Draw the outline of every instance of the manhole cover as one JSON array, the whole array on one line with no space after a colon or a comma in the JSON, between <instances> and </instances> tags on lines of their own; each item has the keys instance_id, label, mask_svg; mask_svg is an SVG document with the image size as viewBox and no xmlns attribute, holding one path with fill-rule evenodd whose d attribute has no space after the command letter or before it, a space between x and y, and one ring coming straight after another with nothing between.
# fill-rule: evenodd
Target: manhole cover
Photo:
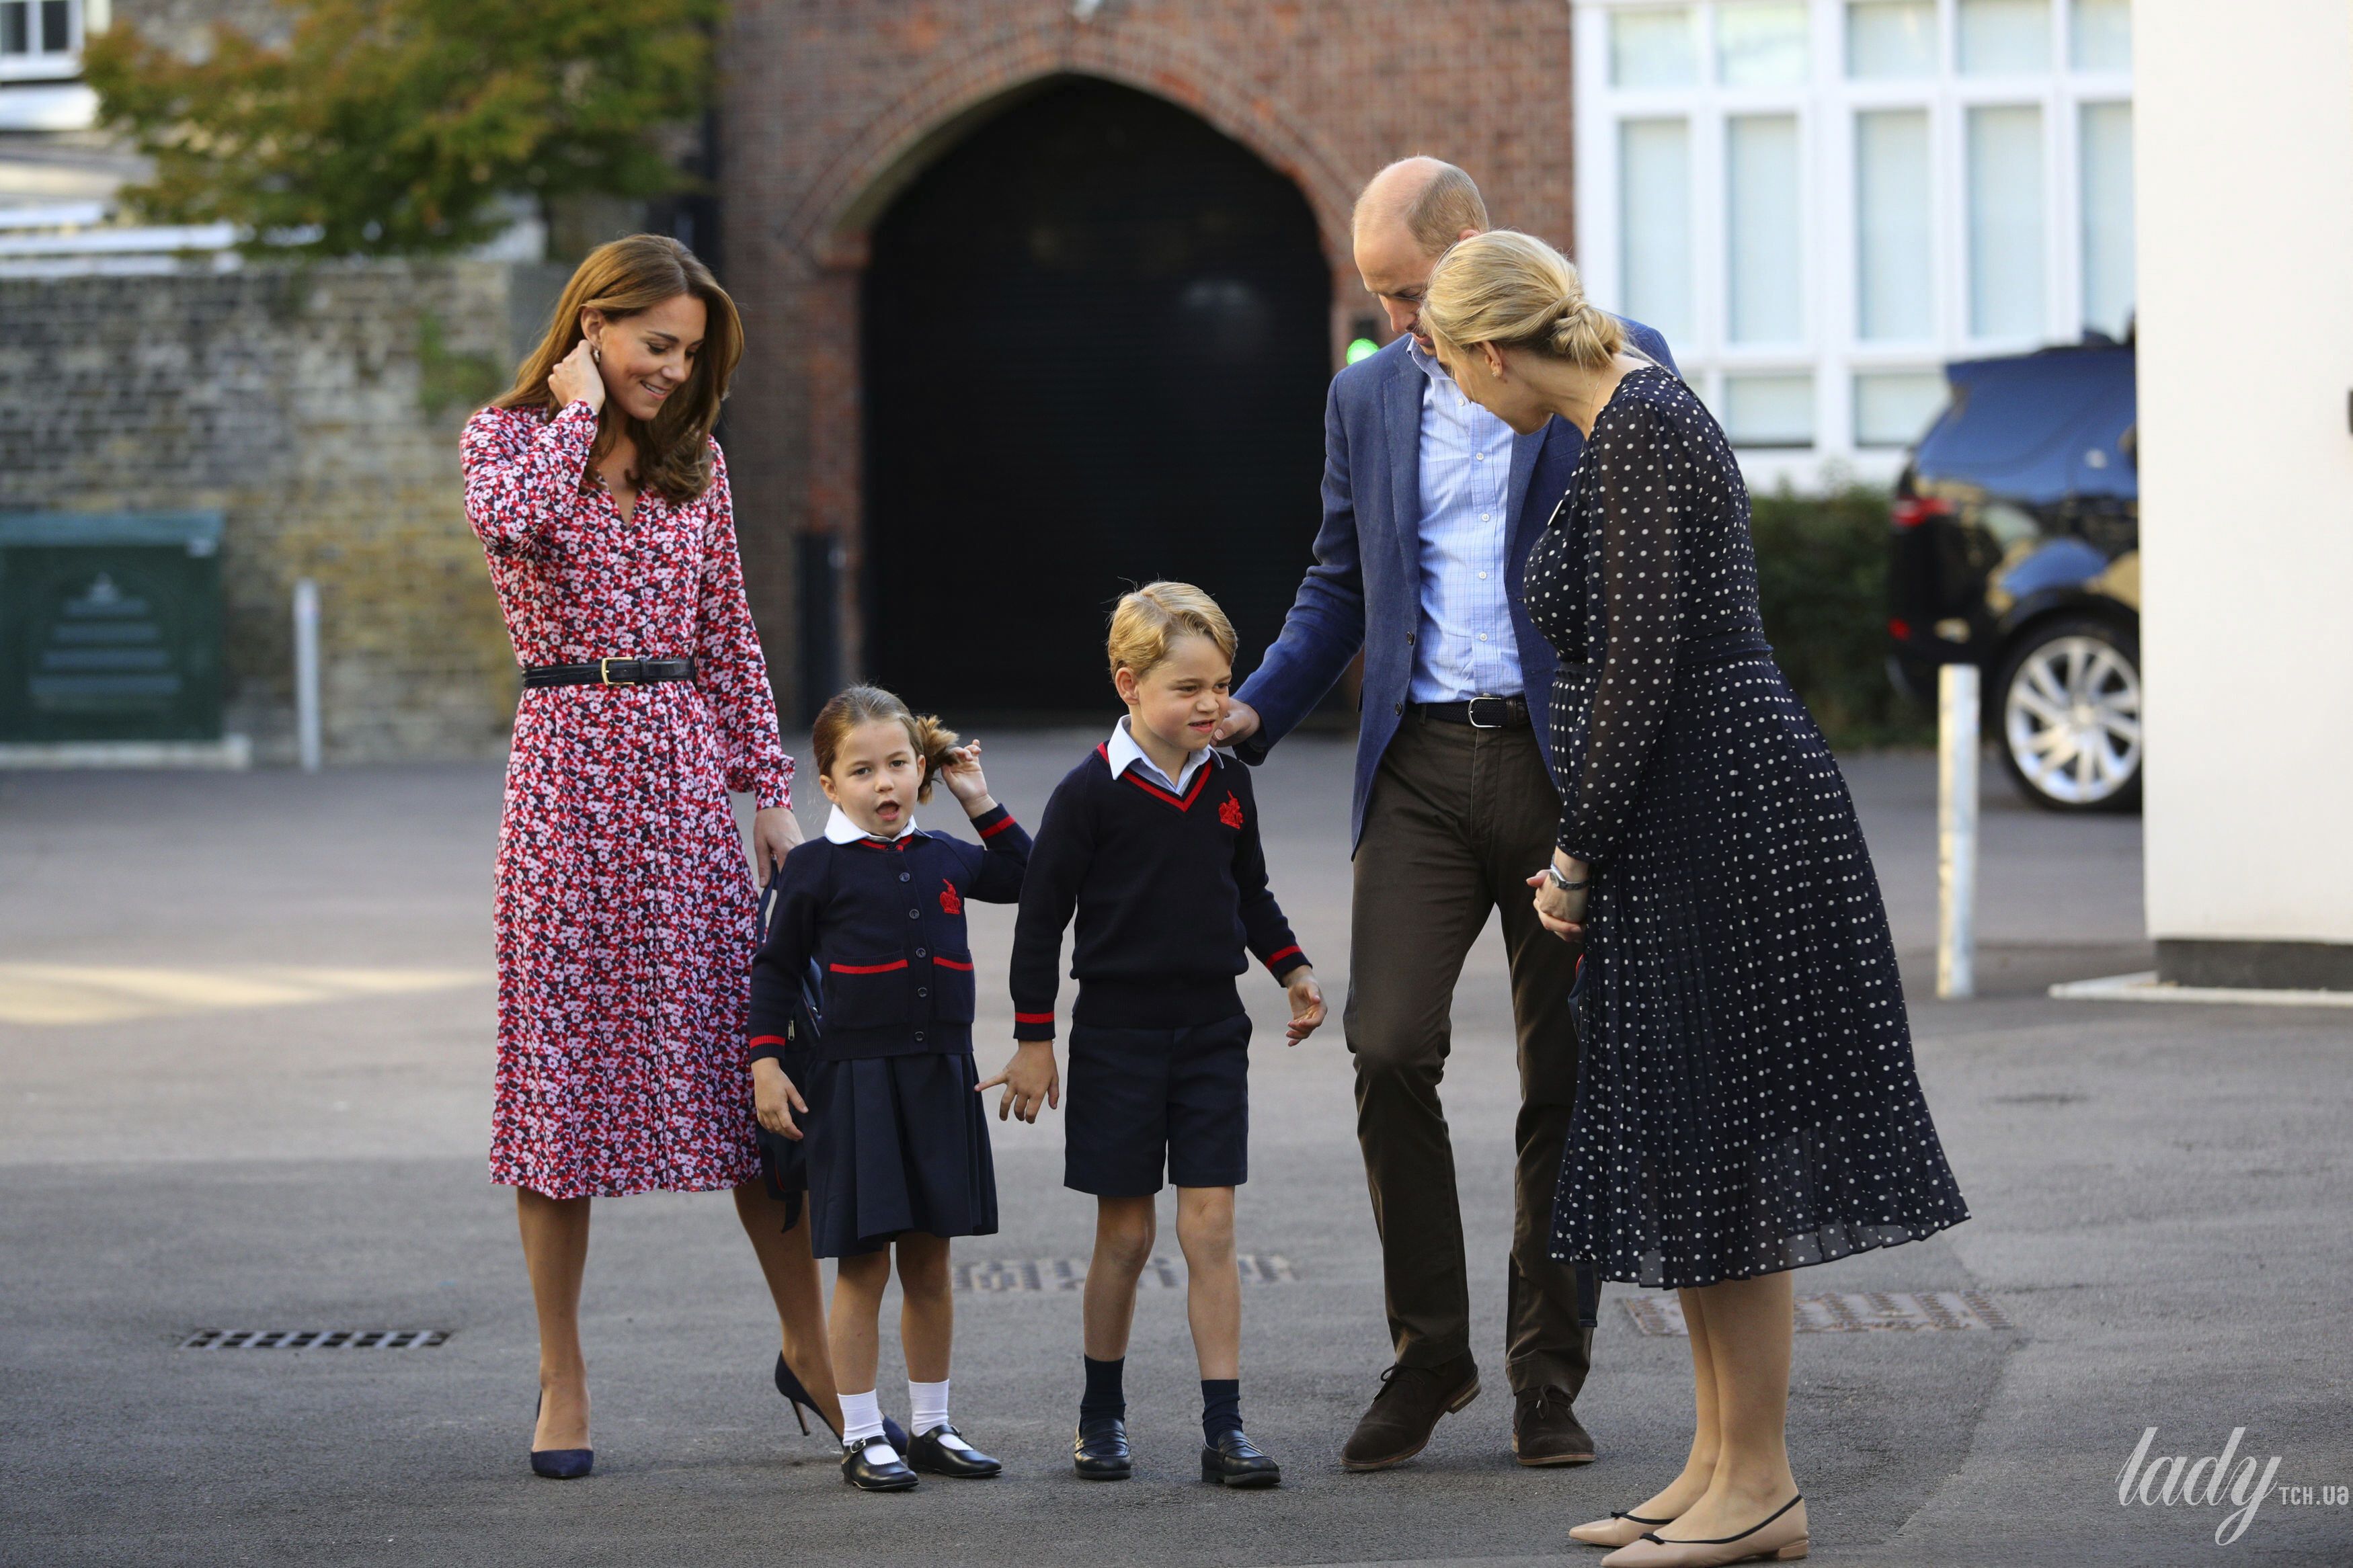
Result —
<instances>
[{"instance_id":1,"label":"manhole cover","mask_svg":"<svg viewBox=\"0 0 2353 1568\"><path fill-rule=\"evenodd\" d=\"M1076 1292L1082 1289L1089 1259L1067 1258L991 1260L955 1265L955 1289L983 1294ZM1243 1255L1237 1259L1240 1279L1245 1285L1293 1282L1297 1276L1289 1259L1274 1255ZM1139 1283L1145 1288L1182 1288L1187 1278L1181 1258L1155 1257L1145 1266Z\"/></svg>"},{"instance_id":2,"label":"manhole cover","mask_svg":"<svg viewBox=\"0 0 2353 1568\"><path fill-rule=\"evenodd\" d=\"M1899 1331L2010 1329L2015 1326L1988 1297L1978 1292L1934 1292L1848 1293L1796 1298L1794 1304L1796 1332ZM1683 1336L1688 1333L1678 1296L1670 1294L1625 1298L1621 1303L1638 1332L1652 1336Z\"/></svg>"},{"instance_id":3,"label":"manhole cover","mask_svg":"<svg viewBox=\"0 0 2353 1568\"><path fill-rule=\"evenodd\" d=\"M186 1335L176 1347L182 1350L389 1350L438 1347L448 1341L452 1331L418 1329L404 1330L203 1330Z\"/></svg>"}]
</instances>

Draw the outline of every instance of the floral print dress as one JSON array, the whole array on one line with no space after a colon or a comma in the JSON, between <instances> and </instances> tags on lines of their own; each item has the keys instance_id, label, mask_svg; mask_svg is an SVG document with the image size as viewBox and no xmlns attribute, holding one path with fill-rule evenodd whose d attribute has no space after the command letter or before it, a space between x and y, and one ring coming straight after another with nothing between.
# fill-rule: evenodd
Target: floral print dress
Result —
<instances>
[{"instance_id":1,"label":"floral print dress","mask_svg":"<svg viewBox=\"0 0 2353 1568\"><path fill-rule=\"evenodd\" d=\"M551 418L543 411L484 409L468 423L461 446L466 514L481 542L518 661L527 666L595 661L601 657L695 658L694 679L643 685L529 687L521 694L508 768L496 882L499 1047L490 1167L492 1180L558 1198L733 1187L760 1172L744 1056L750 962L755 948L755 894L727 792L754 792L759 808L788 805L791 774L745 596L723 457L702 497L679 505L648 490L625 521L610 491L586 475L598 417L576 402Z\"/></svg>"}]
</instances>

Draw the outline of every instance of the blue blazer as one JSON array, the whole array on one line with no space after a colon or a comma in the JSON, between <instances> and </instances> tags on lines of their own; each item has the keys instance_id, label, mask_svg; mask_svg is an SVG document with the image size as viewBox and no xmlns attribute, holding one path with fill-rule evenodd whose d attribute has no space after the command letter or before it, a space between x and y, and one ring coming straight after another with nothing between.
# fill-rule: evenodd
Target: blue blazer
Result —
<instances>
[{"instance_id":1,"label":"blue blazer","mask_svg":"<svg viewBox=\"0 0 2353 1568\"><path fill-rule=\"evenodd\" d=\"M1361 647L1365 664L1352 806L1351 853L1360 837L1371 781L1399 723L1415 658L1409 638L1419 621L1419 428L1426 378L1408 354L1404 336L1335 376L1325 407L1326 462L1322 488L1324 516L1309 569L1277 639L1236 696L1260 714L1261 726L1236 752L1255 764L1326 695ZM1567 487L1585 444L1577 427L1556 416L1537 433L1514 437L1507 493L1506 571L1512 616L1525 691L1537 738L1550 762L1549 700L1556 658L1526 613L1522 580L1528 552ZM1664 339L1650 327L1626 321L1630 344L1679 375Z\"/></svg>"}]
</instances>

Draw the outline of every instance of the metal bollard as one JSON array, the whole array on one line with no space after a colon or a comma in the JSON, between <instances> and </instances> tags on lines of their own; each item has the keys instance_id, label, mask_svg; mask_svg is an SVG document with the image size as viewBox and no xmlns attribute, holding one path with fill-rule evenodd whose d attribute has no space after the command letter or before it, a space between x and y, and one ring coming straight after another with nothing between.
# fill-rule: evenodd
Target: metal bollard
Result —
<instances>
[{"instance_id":1,"label":"metal bollard","mask_svg":"<svg viewBox=\"0 0 2353 1568\"><path fill-rule=\"evenodd\" d=\"M322 763L319 627L319 595L316 581L305 577L294 584L293 611L297 733L300 767L306 773L318 773Z\"/></svg>"},{"instance_id":2,"label":"metal bollard","mask_svg":"<svg viewBox=\"0 0 2353 1568\"><path fill-rule=\"evenodd\" d=\"M1973 664L1949 663L1939 668L1939 726L1938 855L1939 910L1937 961L1937 994L1941 998L1967 998L1974 995L1975 907L1978 856L1979 737L1981 727L1978 668Z\"/></svg>"}]
</instances>

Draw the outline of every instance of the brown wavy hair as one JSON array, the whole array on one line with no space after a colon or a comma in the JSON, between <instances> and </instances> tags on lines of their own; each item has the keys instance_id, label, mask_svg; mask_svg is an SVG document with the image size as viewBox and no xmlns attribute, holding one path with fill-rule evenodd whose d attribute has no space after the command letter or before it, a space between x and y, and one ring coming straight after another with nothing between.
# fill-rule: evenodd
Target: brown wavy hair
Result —
<instances>
[{"instance_id":1,"label":"brown wavy hair","mask_svg":"<svg viewBox=\"0 0 2353 1568\"><path fill-rule=\"evenodd\" d=\"M712 468L710 440L733 373L742 357L744 337L736 306L705 265L684 245L667 236L640 233L602 245L583 260L562 292L541 345L520 364L512 387L491 405L501 409L544 408L552 416L561 406L549 391L549 375L583 339L582 312L595 308L610 320L623 320L687 293L703 300L707 314L706 336L687 379L649 424L628 416L608 396L599 415L599 431L582 481L589 487L597 463L626 433L638 454L631 481L679 505L695 499L710 485Z\"/></svg>"},{"instance_id":2,"label":"brown wavy hair","mask_svg":"<svg viewBox=\"0 0 2353 1568\"><path fill-rule=\"evenodd\" d=\"M956 732L943 726L934 715L914 715L899 696L875 687L857 684L837 694L823 706L813 723L812 744L819 774L828 776L841 744L853 729L874 721L894 721L903 725L924 771L916 795L918 804L929 801L934 781L958 740Z\"/></svg>"}]
</instances>

